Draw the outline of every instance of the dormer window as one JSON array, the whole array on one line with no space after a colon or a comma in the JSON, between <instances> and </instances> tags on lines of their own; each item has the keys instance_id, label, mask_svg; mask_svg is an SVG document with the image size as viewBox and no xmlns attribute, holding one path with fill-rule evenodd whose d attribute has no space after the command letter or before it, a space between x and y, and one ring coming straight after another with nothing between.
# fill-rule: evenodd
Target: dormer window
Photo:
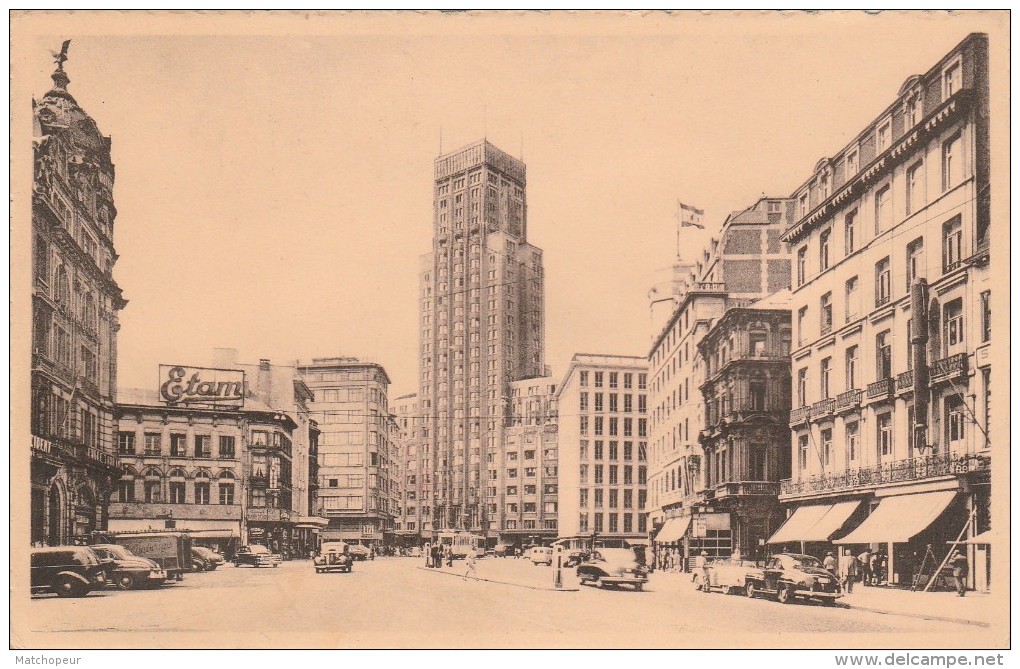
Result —
<instances>
[{"instance_id":1,"label":"dormer window","mask_svg":"<svg viewBox=\"0 0 1020 669\"><path fill-rule=\"evenodd\" d=\"M799 207L798 211L801 218L807 215L809 206L809 194L806 192L800 196L799 201Z\"/></svg>"},{"instance_id":2,"label":"dormer window","mask_svg":"<svg viewBox=\"0 0 1020 669\"><path fill-rule=\"evenodd\" d=\"M846 154L845 161L846 178L848 179L854 175L859 171L859 154L856 148Z\"/></svg>"},{"instance_id":3,"label":"dormer window","mask_svg":"<svg viewBox=\"0 0 1020 669\"><path fill-rule=\"evenodd\" d=\"M892 139L891 126L891 121L887 119L879 125L876 132L877 152L880 153L884 151L890 147Z\"/></svg>"},{"instance_id":4,"label":"dormer window","mask_svg":"<svg viewBox=\"0 0 1020 669\"><path fill-rule=\"evenodd\" d=\"M913 91L907 98L904 104L904 116L906 128L911 128L920 122L922 114L922 101L920 91Z\"/></svg>"},{"instance_id":5,"label":"dormer window","mask_svg":"<svg viewBox=\"0 0 1020 669\"><path fill-rule=\"evenodd\" d=\"M942 81L942 101L946 100L962 88L962 72L960 60L958 59L951 63L943 70Z\"/></svg>"},{"instance_id":6,"label":"dormer window","mask_svg":"<svg viewBox=\"0 0 1020 669\"><path fill-rule=\"evenodd\" d=\"M828 198L831 192L831 180L828 172L823 172L819 178L819 183L822 199Z\"/></svg>"}]
</instances>

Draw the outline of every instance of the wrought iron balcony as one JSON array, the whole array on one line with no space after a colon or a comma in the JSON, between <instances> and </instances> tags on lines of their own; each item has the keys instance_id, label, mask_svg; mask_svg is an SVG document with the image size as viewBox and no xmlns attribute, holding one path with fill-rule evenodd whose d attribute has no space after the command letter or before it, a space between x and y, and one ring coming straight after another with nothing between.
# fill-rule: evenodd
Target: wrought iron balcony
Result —
<instances>
[{"instance_id":1,"label":"wrought iron balcony","mask_svg":"<svg viewBox=\"0 0 1020 669\"><path fill-rule=\"evenodd\" d=\"M939 381L952 380L966 375L967 371L967 353L960 353L935 361L930 368L930 377L933 383Z\"/></svg>"},{"instance_id":2,"label":"wrought iron balcony","mask_svg":"<svg viewBox=\"0 0 1020 669\"><path fill-rule=\"evenodd\" d=\"M776 496L779 491L779 483L768 481L742 481L738 482L727 482L719 484L715 488L715 499L726 497L739 496Z\"/></svg>"},{"instance_id":3,"label":"wrought iron balcony","mask_svg":"<svg viewBox=\"0 0 1020 669\"><path fill-rule=\"evenodd\" d=\"M810 417L813 419L832 415L835 405L835 398L826 398L811 405Z\"/></svg>"},{"instance_id":4,"label":"wrought iron balcony","mask_svg":"<svg viewBox=\"0 0 1020 669\"><path fill-rule=\"evenodd\" d=\"M901 460L865 468L849 469L837 474L801 479L787 479L780 482L780 495L797 495L813 493L832 492L868 487L880 484L920 480L951 475L956 475L989 470L991 457L975 454L938 454L932 456Z\"/></svg>"},{"instance_id":5,"label":"wrought iron balcony","mask_svg":"<svg viewBox=\"0 0 1020 669\"><path fill-rule=\"evenodd\" d=\"M894 381L892 378L885 378L867 385L867 398L872 399L883 397L887 397L893 393Z\"/></svg>"},{"instance_id":6,"label":"wrought iron balcony","mask_svg":"<svg viewBox=\"0 0 1020 669\"><path fill-rule=\"evenodd\" d=\"M32 435L32 449L39 453L68 457L82 461L86 463L114 469L118 468L117 456L95 447L73 442L65 438L46 438Z\"/></svg>"},{"instance_id":7,"label":"wrought iron balcony","mask_svg":"<svg viewBox=\"0 0 1020 669\"><path fill-rule=\"evenodd\" d=\"M835 410L840 411L844 410L855 409L860 406L862 394L862 390L854 388L839 394L835 399Z\"/></svg>"},{"instance_id":8,"label":"wrought iron balcony","mask_svg":"<svg viewBox=\"0 0 1020 669\"><path fill-rule=\"evenodd\" d=\"M914 377L913 370L909 370L897 375L896 380L896 388L898 392L912 388L914 384Z\"/></svg>"},{"instance_id":9,"label":"wrought iron balcony","mask_svg":"<svg viewBox=\"0 0 1020 669\"><path fill-rule=\"evenodd\" d=\"M791 425L798 425L806 422L810 418L811 412L811 405L805 405L791 410L790 415L790 421Z\"/></svg>"}]
</instances>

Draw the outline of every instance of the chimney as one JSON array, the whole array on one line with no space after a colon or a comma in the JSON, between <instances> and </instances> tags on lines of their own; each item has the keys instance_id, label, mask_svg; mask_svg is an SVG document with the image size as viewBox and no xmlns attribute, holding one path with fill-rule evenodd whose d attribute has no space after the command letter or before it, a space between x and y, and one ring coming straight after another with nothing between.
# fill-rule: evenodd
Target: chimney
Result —
<instances>
[{"instance_id":1,"label":"chimney","mask_svg":"<svg viewBox=\"0 0 1020 669\"><path fill-rule=\"evenodd\" d=\"M271 368L270 359L260 359L259 366L260 370L267 371Z\"/></svg>"}]
</instances>

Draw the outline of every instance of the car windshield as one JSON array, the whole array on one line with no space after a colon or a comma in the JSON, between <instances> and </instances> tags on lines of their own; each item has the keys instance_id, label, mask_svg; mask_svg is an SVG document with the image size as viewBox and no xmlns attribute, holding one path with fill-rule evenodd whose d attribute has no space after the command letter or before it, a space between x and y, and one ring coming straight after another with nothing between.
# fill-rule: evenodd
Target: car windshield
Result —
<instances>
[{"instance_id":1,"label":"car windshield","mask_svg":"<svg viewBox=\"0 0 1020 669\"><path fill-rule=\"evenodd\" d=\"M822 566L819 560L810 556L796 556L791 558L791 566L815 568L819 568Z\"/></svg>"},{"instance_id":2,"label":"car windshield","mask_svg":"<svg viewBox=\"0 0 1020 669\"><path fill-rule=\"evenodd\" d=\"M261 545L253 545L248 548L252 554L268 554L270 550L266 547Z\"/></svg>"},{"instance_id":3,"label":"car windshield","mask_svg":"<svg viewBox=\"0 0 1020 669\"><path fill-rule=\"evenodd\" d=\"M103 551L111 557L117 559L128 559L134 557L127 549L121 546L109 545L96 550Z\"/></svg>"}]
</instances>

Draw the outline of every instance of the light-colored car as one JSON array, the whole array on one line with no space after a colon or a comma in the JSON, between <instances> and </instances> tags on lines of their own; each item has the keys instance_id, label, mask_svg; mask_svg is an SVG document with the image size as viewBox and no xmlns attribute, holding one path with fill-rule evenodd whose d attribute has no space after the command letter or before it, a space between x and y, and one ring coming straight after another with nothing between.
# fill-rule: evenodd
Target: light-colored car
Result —
<instances>
[{"instance_id":1,"label":"light-colored car","mask_svg":"<svg viewBox=\"0 0 1020 669\"><path fill-rule=\"evenodd\" d=\"M551 566L553 561L553 549L549 547L535 546L529 550L527 556L534 565L541 565L542 564Z\"/></svg>"},{"instance_id":2,"label":"light-colored car","mask_svg":"<svg viewBox=\"0 0 1020 669\"><path fill-rule=\"evenodd\" d=\"M641 590L648 579L646 568L639 564L633 550L629 548L599 548L589 554L586 560L577 567L577 574L581 584L591 583L597 587L623 585L628 585L637 590Z\"/></svg>"},{"instance_id":3,"label":"light-colored car","mask_svg":"<svg viewBox=\"0 0 1020 669\"><path fill-rule=\"evenodd\" d=\"M698 570L694 574L694 581L698 589L707 592L718 590L730 594L743 593L745 589L748 575L754 572L758 569L756 562L745 560L720 559L709 562L706 566L708 577L708 584L704 583L702 574Z\"/></svg>"},{"instance_id":4,"label":"light-colored car","mask_svg":"<svg viewBox=\"0 0 1020 669\"><path fill-rule=\"evenodd\" d=\"M349 546L344 542L327 542L322 544L319 555L315 557L313 561L316 573L322 573L334 571L338 571L348 573L352 572L352 565L353 561L349 554Z\"/></svg>"},{"instance_id":5,"label":"light-colored car","mask_svg":"<svg viewBox=\"0 0 1020 669\"><path fill-rule=\"evenodd\" d=\"M243 565L249 565L255 567L278 567L282 560L281 556L270 552L268 548L262 545L256 544L241 546L234 557L234 563L235 567L239 567Z\"/></svg>"}]
</instances>

